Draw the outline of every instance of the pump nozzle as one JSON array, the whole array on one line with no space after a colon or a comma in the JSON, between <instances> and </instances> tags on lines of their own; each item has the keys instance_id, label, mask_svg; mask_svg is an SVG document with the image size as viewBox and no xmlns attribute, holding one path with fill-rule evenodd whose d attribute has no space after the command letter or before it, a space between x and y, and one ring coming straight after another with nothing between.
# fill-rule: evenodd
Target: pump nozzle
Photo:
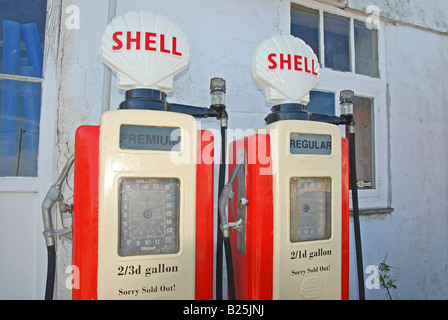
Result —
<instances>
[{"instance_id":1,"label":"pump nozzle","mask_svg":"<svg viewBox=\"0 0 448 320\"><path fill-rule=\"evenodd\" d=\"M238 160L236 165L227 183L224 187L219 196L218 203L218 211L220 218L221 223L220 228L223 234L223 238L229 237L229 228L234 227L238 227L243 221L237 221L233 223L229 223L227 217L225 213L226 204L229 199L233 199L234 193L232 189L233 184L239 170L243 165L244 161L244 157L242 155Z\"/></svg>"}]
</instances>

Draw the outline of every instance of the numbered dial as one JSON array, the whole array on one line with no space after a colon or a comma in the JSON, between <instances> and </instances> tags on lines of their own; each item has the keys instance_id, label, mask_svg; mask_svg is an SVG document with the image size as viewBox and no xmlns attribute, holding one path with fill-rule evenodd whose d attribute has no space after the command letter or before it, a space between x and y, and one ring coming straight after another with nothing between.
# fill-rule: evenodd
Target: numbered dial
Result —
<instances>
[{"instance_id":1,"label":"numbered dial","mask_svg":"<svg viewBox=\"0 0 448 320\"><path fill-rule=\"evenodd\" d=\"M119 227L120 237L118 251L120 256L148 255L159 254L170 254L179 252L179 226L180 204L180 181L176 178L121 178L119 181L120 188L119 195Z\"/></svg>"},{"instance_id":2,"label":"numbered dial","mask_svg":"<svg viewBox=\"0 0 448 320\"><path fill-rule=\"evenodd\" d=\"M323 177L303 178L297 177L290 180L290 242L297 242L319 240L329 239L331 236L331 178Z\"/></svg>"}]
</instances>

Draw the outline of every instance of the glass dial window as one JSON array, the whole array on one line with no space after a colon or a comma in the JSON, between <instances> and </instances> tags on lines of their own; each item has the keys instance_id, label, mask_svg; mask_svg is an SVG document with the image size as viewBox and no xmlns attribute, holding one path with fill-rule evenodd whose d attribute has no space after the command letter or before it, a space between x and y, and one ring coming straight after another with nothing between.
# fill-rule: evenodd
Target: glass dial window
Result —
<instances>
[{"instance_id":1,"label":"glass dial window","mask_svg":"<svg viewBox=\"0 0 448 320\"><path fill-rule=\"evenodd\" d=\"M295 177L290 179L290 241L294 243L298 242L329 239L331 236L331 179L327 177Z\"/></svg>"},{"instance_id":2,"label":"glass dial window","mask_svg":"<svg viewBox=\"0 0 448 320\"><path fill-rule=\"evenodd\" d=\"M118 252L120 256L150 255L159 254L171 254L179 252L179 227L180 205L180 180L176 178L120 178L119 183L119 239Z\"/></svg>"}]
</instances>

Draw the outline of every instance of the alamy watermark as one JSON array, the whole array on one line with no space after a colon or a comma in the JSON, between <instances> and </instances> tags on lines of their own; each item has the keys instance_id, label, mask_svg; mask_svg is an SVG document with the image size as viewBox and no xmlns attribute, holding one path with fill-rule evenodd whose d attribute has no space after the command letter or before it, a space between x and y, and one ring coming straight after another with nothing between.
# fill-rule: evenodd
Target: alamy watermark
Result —
<instances>
[{"instance_id":1,"label":"alamy watermark","mask_svg":"<svg viewBox=\"0 0 448 320\"><path fill-rule=\"evenodd\" d=\"M67 16L66 15L65 24L66 28L70 30L75 29L80 29L80 10L78 6L76 5L69 5L68 7L67 5L65 12Z\"/></svg>"},{"instance_id":2,"label":"alamy watermark","mask_svg":"<svg viewBox=\"0 0 448 320\"><path fill-rule=\"evenodd\" d=\"M371 290L373 289L378 290L380 289L380 280L379 267L375 265L369 265L366 269L366 274L369 274L365 281L365 285L366 289Z\"/></svg>"},{"instance_id":3,"label":"alamy watermark","mask_svg":"<svg viewBox=\"0 0 448 320\"><path fill-rule=\"evenodd\" d=\"M378 30L380 27L380 10L378 6L374 5L368 5L366 9L366 13L370 15L366 18L366 26L369 30L376 29Z\"/></svg>"},{"instance_id":4,"label":"alamy watermark","mask_svg":"<svg viewBox=\"0 0 448 320\"><path fill-rule=\"evenodd\" d=\"M392 269L397 269L393 267L386 263L386 258L381 262L379 266L373 265L369 265L366 269L366 273L369 275L365 281L365 287L370 290L373 289L377 290L381 288L385 289L389 299L393 300L392 293L393 295L393 290L397 289L397 283L398 279L391 273ZM395 297L398 298L396 291L395 293Z\"/></svg>"},{"instance_id":5,"label":"alamy watermark","mask_svg":"<svg viewBox=\"0 0 448 320\"><path fill-rule=\"evenodd\" d=\"M80 289L80 274L79 267L75 265L70 265L66 267L65 272L67 274L69 274L66 279L65 284L66 288L70 290L75 289Z\"/></svg>"}]
</instances>

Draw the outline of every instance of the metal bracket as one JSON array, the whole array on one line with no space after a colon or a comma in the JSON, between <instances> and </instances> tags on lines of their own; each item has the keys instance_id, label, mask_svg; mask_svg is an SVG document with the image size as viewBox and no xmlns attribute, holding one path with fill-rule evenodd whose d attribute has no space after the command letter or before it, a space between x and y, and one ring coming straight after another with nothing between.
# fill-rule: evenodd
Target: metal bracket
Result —
<instances>
[{"instance_id":1,"label":"metal bracket","mask_svg":"<svg viewBox=\"0 0 448 320\"><path fill-rule=\"evenodd\" d=\"M243 227L242 222L243 224L243 220L241 218L237 221L233 222L228 222L220 225L220 229L222 230L226 230L230 228L232 228L237 231L240 232L242 231Z\"/></svg>"}]
</instances>

